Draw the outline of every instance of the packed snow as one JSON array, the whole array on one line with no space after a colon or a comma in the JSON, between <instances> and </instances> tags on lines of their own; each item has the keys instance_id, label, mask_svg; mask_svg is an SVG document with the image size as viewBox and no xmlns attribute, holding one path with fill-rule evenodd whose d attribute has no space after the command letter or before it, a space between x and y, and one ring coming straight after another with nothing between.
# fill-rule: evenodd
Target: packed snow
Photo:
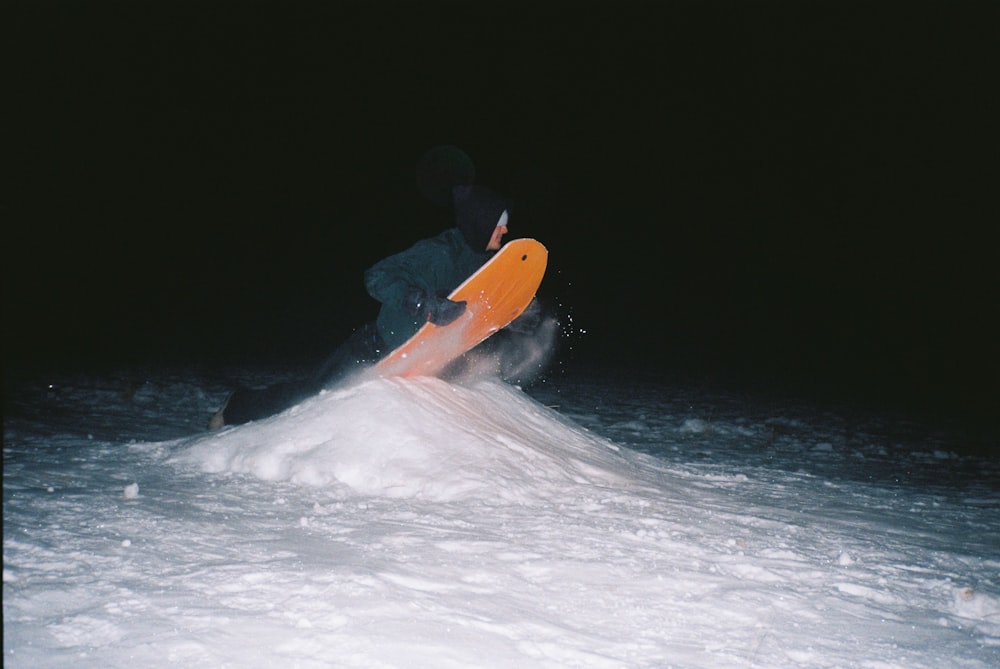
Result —
<instances>
[{"instance_id":1,"label":"packed snow","mask_svg":"<svg viewBox=\"0 0 1000 669\"><path fill-rule=\"evenodd\" d=\"M723 667L994 668L1000 665L1000 468L989 455L967 455L956 434L887 415L707 389L653 374L565 371L524 389L487 377L458 380L358 378L272 418L211 433L202 428L233 380L216 371L173 368L24 380L9 397L4 416L3 666L11 668L430 667ZM281 374L247 369L244 379L264 383Z\"/></svg>"}]
</instances>

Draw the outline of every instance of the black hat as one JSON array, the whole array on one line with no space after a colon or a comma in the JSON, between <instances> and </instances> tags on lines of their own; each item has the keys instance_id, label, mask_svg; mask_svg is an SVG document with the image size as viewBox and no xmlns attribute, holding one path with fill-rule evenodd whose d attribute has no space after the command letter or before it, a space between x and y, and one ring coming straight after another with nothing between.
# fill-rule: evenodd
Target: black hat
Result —
<instances>
[{"instance_id":1,"label":"black hat","mask_svg":"<svg viewBox=\"0 0 1000 669\"><path fill-rule=\"evenodd\" d=\"M475 251L484 252L504 212L510 217L511 200L485 187L476 185L457 185L453 190L456 223L466 242Z\"/></svg>"}]
</instances>

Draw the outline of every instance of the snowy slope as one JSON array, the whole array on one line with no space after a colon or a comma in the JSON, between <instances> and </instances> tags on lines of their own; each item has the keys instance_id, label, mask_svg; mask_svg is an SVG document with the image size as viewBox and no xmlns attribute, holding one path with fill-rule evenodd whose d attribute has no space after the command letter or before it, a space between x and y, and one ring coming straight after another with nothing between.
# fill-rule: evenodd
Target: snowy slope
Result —
<instances>
[{"instance_id":1,"label":"snowy slope","mask_svg":"<svg viewBox=\"0 0 1000 669\"><path fill-rule=\"evenodd\" d=\"M885 420L802 406L783 406L636 378L589 377L549 381L528 393L495 381L369 380L322 394L275 418L210 434L199 429L225 391L218 381L184 369L136 378L100 377L60 379L58 392L31 384L16 396L4 421L4 665L8 667L743 667L1000 667L1000 500L996 461L956 454L945 435L926 434Z\"/></svg>"}]
</instances>

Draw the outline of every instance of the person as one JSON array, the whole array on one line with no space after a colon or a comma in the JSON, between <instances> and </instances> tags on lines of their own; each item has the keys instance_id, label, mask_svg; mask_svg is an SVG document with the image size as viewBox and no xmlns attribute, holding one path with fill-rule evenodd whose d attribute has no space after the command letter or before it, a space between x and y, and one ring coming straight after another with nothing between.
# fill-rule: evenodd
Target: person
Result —
<instances>
[{"instance_id":1,"label":"person","mask_svg":"<svg viewBox=\"0 0 1000 669\"><path fill-rule=\"evenodd\" d=\"M240 387L230 395L223 406L210 420L209 429L244 423L273 415L335 384L360 367L374 363L410 338L426 321L442 326L452 322L464 312L466 303L450 301L447 296L500 249L511 218L512 204L508 198L486 187L472 184L459 184L452 189L455 225L432 237L418 241L408 249L383 259L365 271L363 279L366 290L380 305L376 320L361 326L311 374L304 378L258 389ZM537 320L537 309L531 308L522 315L516 328L523 329L526 323Z\"/></svg>"}]
</instances>

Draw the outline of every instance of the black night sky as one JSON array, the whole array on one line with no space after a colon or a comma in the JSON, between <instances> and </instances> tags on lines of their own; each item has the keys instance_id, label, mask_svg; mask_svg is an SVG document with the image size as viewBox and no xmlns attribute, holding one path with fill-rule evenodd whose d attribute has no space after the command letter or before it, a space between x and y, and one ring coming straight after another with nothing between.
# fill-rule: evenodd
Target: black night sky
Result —
<instances>
[{"instance_id":1,"label":"black night sky","mask_svg":"<svg viewBox=\"0 0 1000 669\"><path fill-rule=\"evenodd\" d=\"M361 272L375 261L451 224L448 217L421 197L414 180L416 161L432 145L458 144L477 162L478 181L512 194L518 205L510 234L538 238L551 250L542 296L564 315L563 364L639 365L791 393L812 393L990 423L996 420L1000 353L998 330L998 64L1000 12L995 2L490 2L10 2L6 9L3 272L5 372L148 364L221 363L324 354L376 310L361 284Z\"/></svg>"}]
</instances>

